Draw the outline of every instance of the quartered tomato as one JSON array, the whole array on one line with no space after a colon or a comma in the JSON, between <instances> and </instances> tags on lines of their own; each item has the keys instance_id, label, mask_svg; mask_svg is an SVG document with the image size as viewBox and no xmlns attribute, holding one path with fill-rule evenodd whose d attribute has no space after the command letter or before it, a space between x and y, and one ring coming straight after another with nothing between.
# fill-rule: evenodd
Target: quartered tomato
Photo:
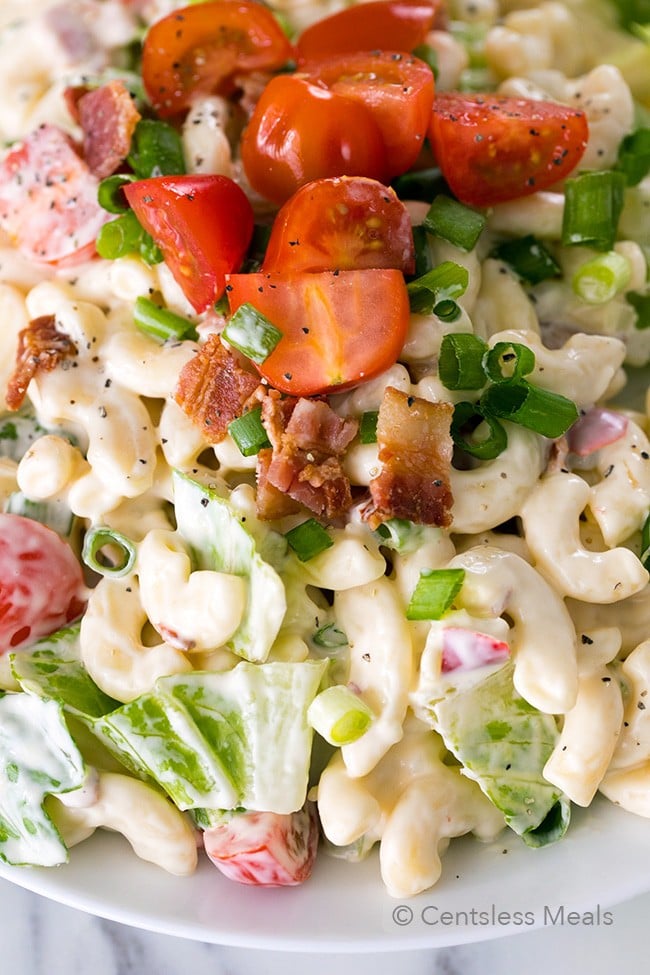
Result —
<instances>
[{"instance_id":1,"label":"quartered tomato","mask_svg":"<svg viewBox=\"0 0 650 975\"><path fill-rule=\"evenodd\" d=\"M409 274L414 272L414 245L410 219L406 208L392 189L375 180L362 177L341 177L313 181L300 188L284 205L275 218L263 264L263 271L315 271L372 268L395 268Z\"/></svg>"},{"instance_id":2,"label":"quartered tomato","mask_svg":"<svg viewBox=\"0 0 650 975\"><path fill-rule=\"evenodd\" d=\"M218 175L192 175L188 176L161 176L135 182L124 186L125 195L143 227L150 233L159 247L174 277L197 312L205 311L221 296L225 287L225 275L239 268L250 243L254 226L253 212L249 200L237 184L227 177Z\"/></svg>"},{"instance_id":3,"label":"quartered tomato","mask_svg":"<svg viewBox=\"0 0 650 975\"><path fill-rule=\"evenodd\" d=\"M10 236L23 255L37 263L70 264L89 259L95 252L95 240L100 229L111 217L97 202L98 182L78 153L71 138L56 126L43 124L11 149L0 166L0 228Z\"/></svg>"},{"instance_id":4,"label":"quartered tomato","mask_svg":"<svg viewBox=\"0 0 650 975\"><path fill-rule=\"evenodd\" d=\"M318 842L318 826L314 806L310 802L304 808L288 815L269 812L246 812L235 814L229 822L204 831L204 847L209 858L220 871L231 879L244 884L267 887L298 885L305 881L311 873L316 855Z\"/></svg>"},{"instance_id":5,"label":"quartered tomato","mask_svg":"<svg viewBox=\"0 0 650 975\"><path fill-rule=\"evenodd\" d=\"M333 93L343 96L364 106L372 115L380 130L385 147L388 178L404 173L414 164L420 153L431 117L434 94L434 79L430 67L418 58L394 50L390 51L352 53L305 63L303 69L313 81L323 84Z\"/></svg>"},{"instance_id":6,"label":"quartered tomato","mask_svg":"<svg viewBox=\"0 0 650 975\"><path fill-rule=\"evenodd\" d=\"M283 203L301 186L315 178L346 175L364 175L383 180L386 171L384 146L378 125L368 108L356 101L337 94L301 75L282 75L274 78L267 84L244 132L241 143L241 157L247 177L254 190L275 203Z\"/></svg>"},{"instance_id":7,"label":"quartered tomato","mask_svg":"<svg viewBox=\"0 0 650 975\"><path fill-rule=\"evenodd\" d=\"M295 44L299 62L348 52L373 51L386 49L409 52L424 42L427 34L433 27L441 7L439 0L374 0L349 7L316 22L303 31Z\"/></svg>"},{"instance_id":8,"label":"quartered tomato","mask_svg":"<svg viewBox=\"0 0 650 975\"><path fill-rule=\"evenodd\" d=\"M565 178L575 169L585 151L588 135L588 125L584 113L561 104L489 94L442 93L436 97L428 133L436 159L453 193L467 205L485 206L525 196L544 189Z\"/></svg>"},{"instance_id":9,"label":"quartered tomato","mask_svg":"<svg viewBox=\"0 0 650 975\"><path fill-rule=\"evenodd\" d=\"M57 630L80 615L84 607L87 596L80 565L68 544L52 530L35 521L18 515L2 513L0 517L0 654L32 642Z\"/></svg>"},{"instance_id":10,"label":"quartered tomato","mask_svg":"<svg viewBox=\"0 0 650 975\"><path fill-rule=\"evenodd\" d=\"M292 45L269 10L260 3L249 0L215 0L178 9L154 23L145 37L142 60L143 83L154 108L162 117L174 115L188 108L197 95L229 93L234 75L279 68L293 56Z\"/></svg>"},{"instance_id":11,"label":"quartered tomato","mask_svg":"<svg viewBox=\"0 0 650 975\"><path fill-rule=\"evenodd\" d=\"M258 369L271 385L283 392L298 396L306 396L341 390L371 378L395 363L404 342L409 320L409 302L402 272L392 269L367 269L314 273L258 273L228 276L227 294L232 313L243 303L251 303L284 334L282 339Z\"/></svg>"}]
</instances>

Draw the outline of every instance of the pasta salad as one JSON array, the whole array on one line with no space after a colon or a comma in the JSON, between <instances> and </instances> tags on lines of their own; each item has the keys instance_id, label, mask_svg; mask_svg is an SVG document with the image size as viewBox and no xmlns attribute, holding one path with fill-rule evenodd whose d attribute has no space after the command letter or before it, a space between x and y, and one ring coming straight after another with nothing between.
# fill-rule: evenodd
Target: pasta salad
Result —
<instances>
[{"instance_id":1,"label":"pasta salad","mask_svg":"<svg viewBox=\"0 0 650 975\"><path fill-rule=\"evenodd\" d=\"M137 855L176 875L191 874L202 856L235 881L267 887L307 881L317 854L359 861L375 851L387 893L405 899L435 885L448 841L468 832L485 841L510 828L532 849L562 840L574 805L588 808L597 796L650 817L650 734L645 701L650 683L650 431L646 396L625 394L627 375L650 361L650 23L645 1L371 0L363 3L233 0L71 0L5 8L0 44L0 133L7 147L0 163L0 752L0 859L24 866L56 866L99 827L123 833Z\"/></svg>"}]
</instances>

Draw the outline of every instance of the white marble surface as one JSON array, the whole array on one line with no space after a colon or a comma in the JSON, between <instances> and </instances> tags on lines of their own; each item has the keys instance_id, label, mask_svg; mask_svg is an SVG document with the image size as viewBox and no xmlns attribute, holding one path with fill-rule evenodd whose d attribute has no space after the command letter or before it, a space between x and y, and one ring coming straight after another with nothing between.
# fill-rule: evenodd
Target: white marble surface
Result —
<instances>
[{"instance_id":1,"label":"white marble surface","mask_svg":"<svg viewBox=\"0 0 650 975\"><path fill-rule=\"evenodd\" d=\"M141 931L68 909L0 879L0 915L2 922L0 972L15 975L198 975L292 975L307 972L312 975L396 975L506 975L524 972L528 975L579 973L606 975L619 971L624 959L647 957L650 894L612 908L612 925L606 926L550 927L489 942L433 950L373 955L313 955L252 951L209 945Z\"/></svg>"}]
</instances>

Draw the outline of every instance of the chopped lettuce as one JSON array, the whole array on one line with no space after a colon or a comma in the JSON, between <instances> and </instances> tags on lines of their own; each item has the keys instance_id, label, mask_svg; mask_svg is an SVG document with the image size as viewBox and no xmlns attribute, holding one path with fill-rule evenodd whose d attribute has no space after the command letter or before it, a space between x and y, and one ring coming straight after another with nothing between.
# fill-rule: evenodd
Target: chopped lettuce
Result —
<instances>
[{"instance_id":1,"label":"chopped lettuce","mask_svg":"<svg viewBox=\"0 0 650 975\"><path fill-rule=\"evenodd\" d=\"M239 664L232 670L224 673L200 672L159 678L153 691L96 720L95 727L127 765L151 776L168 794L179 808L232 809L238 807L282 813L293 812L305 803L313 735L305 714L318 690L327 662L306 661L298 663Z\"/></svg>"},{"instance_id":2,"label":"chopped lettuce","mask_svg":"<svg viewBox=\"0 0 650 975\"><path fill-rule=\"evenodd\" d=\"M543 778L542 771L557 741L558 732L554 718L533 708L514 688L512 662L490 672L483 680L447 684L447 691L428 705L434 726L470 778L475 779L483 791L503 813L509 826L530 845L541 846L559 839L565 833L569 819L569 806L561 791Z\"/></svg>"},{"instance_id":3,"label":"chopped lettuce","mask_svg":"<svg viewBox=\"0 0 650 975\"><path fill-rule=\"evenodd\" d=\"M30 407L24 406L14 412L0 413L0 456L9 458L17 462L21 460L25 453L36 440L47 434L54 434L76 444L76 438L68 431L62 427L50 426L46 428L40 424Z\"/></svg>"},{"instance_id":4,"label":"chopped lettuce","mask_svg":"<svg viewBox=\"0 0 650 975\"><path fill-rule=\"evenodd\" d=\"M247 518L216 491L178 472L174 472L174 502L178 530L191 548L196 568L235 574L248 580L248 599L242 622L228 644L229 648L247 661L264 662L283 622L286 609L286 596L281 578L272 566L262 558L252 533L242 524Z\"/></svg>"},{"instance_id":5,"label":"chopped lettuce","mask_svg":"<svg viewBox=\"0 0 650 975\"><path fill-rule=\"evenodd\" d=\"M0 701L0 858L9 864L51 866L68 861L67 849L54 825L42 808L46 795L66 793L82 786L86 775L83 760L68 730L60 704L29 694L6 694Z\"/></svg>"}]
</instances>

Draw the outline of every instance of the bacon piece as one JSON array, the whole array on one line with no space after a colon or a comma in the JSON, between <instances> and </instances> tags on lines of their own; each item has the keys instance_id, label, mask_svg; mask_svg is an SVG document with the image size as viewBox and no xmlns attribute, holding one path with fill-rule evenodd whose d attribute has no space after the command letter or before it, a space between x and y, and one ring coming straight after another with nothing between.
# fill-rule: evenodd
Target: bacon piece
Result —
<instances>
[{"instance_id":1,"label":"bacon piece","mask_svg":"<svg viewBox=\"0 0 650 975\"><path fill-rule=\"evenodd\" d=\"M269 484L303 505L319 516L329 519L338 518L348 510L352 502L350 482L341 468L340 459L359 428L356 420L342 419L322 400L289 397L281 400L275 393L269 393L262 402L262 419L273 447L271 459L264 471L264 475Z\"/></svg>"},{"instance_id":2,"label":"bacon piece","mask_svg":"<svg viewBox=\"0 0 650 975\"><path fill-rule=\"evenodd\" d=\"M212 334L194 357L184 366L180 373L178 383L174 392L174 399L195 424L201 427L207 441L212 444L220 442L226 435L230 422L241 415L247 402L259 385L259 378L241 367L232 354L223 346L218 335Z\"/></svg>"},{"instance_id":3,"label":"bacon piece","mask_svg":"<svg viewBox=\"0 0 650 975\"><path fill-rule=\"evenodd\" d=\"M373 529L383 521L392 518L406 519L419 524L430 524L447 528L451 523L451 509L453 501L450 484L450 473L453 445L450 433L453 405L446 403L434 403L389 387L385 391L378 415L377 436L382 471L370 483L371 503L363 514Z\"/></svg>"},{"instance_id":4,"label":"bacon piece","mask_svg":"<svg viewBox=\"0 0 650 975\"><path fill-rule=\"evenodd\" d=\"M141 116L135 107L130 93L121 81L114 80L82 95L76 106L80 124L84 133L83 146L84 158L91 172L100 180L114 173L126 158L129 152L132 135Z\"/></svg>"},{"instance_id":5,"label":"bacon piece","mask_svg":"<svg viewBox=\"0 0 650 975\"><path fill-rule=\"evenodd\" d=\"M271 448L262 448L257 455L257 472L256 508L258 516L263 520L276 520L298 512L301 506L288 495L272 485L268 479L268 473L272 458L273 452Z\"/></svg>"},{"instance_id":6,"label":"bacon piece","mask_svg":"<svg viewBox=\"0 0 650 975\"><path fill-rule=\"evenodd\" d=\"M567 437L570 452L582 457L588 456L598 450L613 443L625 435L628 427L628 418L622 414L605 408L593 407L578 419L568 431Z\"/></svg>"},{"instance_id":7,"label":"bacon piece","mask_svg":"<svg viewBox=\"0 0 650 975\"><path fill-rule=\"evenodd\" d=\"M9 410L18 410L23 403L29 383L39 371L51 371L65 358L77 355L78 350L73 341L64 333L59 332L56 327L56 319L52 314L33 319L19 334L15 370L9 379L6 394L6 402Z\"/></svg>"}]
</instances>

